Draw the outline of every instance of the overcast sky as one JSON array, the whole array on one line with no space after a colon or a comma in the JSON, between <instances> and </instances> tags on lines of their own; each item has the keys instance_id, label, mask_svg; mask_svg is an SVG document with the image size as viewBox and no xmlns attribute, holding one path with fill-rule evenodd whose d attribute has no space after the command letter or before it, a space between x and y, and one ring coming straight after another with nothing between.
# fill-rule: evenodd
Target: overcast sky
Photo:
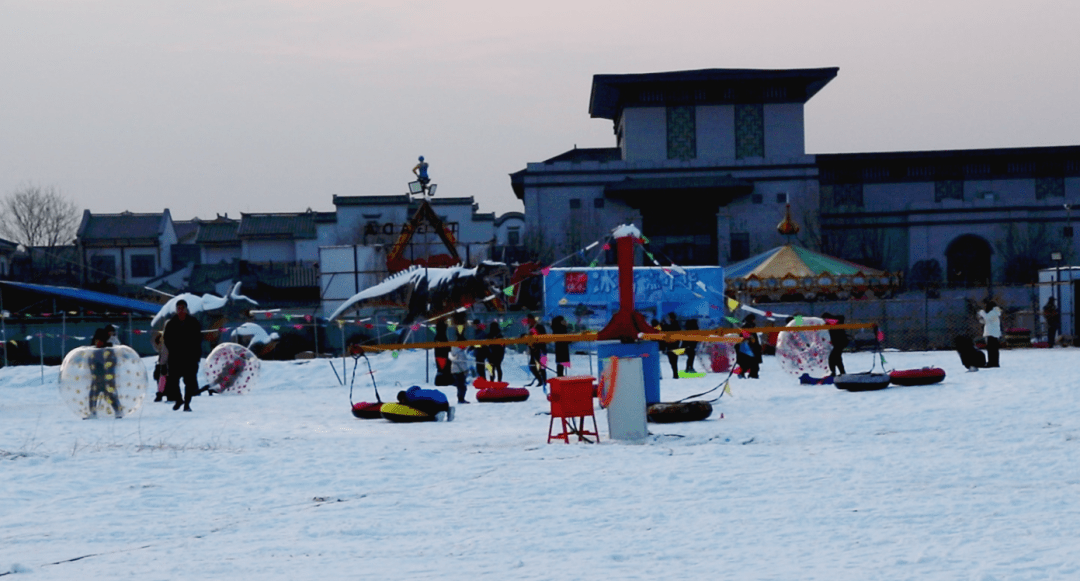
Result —
<instances>
[{"instance_id":1,"label":"overcast sky","mask_svg":"<svg viewBox=\"0 0 1080 581\"><path fill-rule=\"evenodd\" d=\"M175 219L212 218L216 213L333 210L332 196L403 194L418 155L426 156L441 196L475 196L483 212L520 210L507 174L575 147L614 147L611 122L587 116L592 75L716 68L797 68L838 66L840 74L806 106L806 145L809 153L855 152L1079 145L1080 3L1074 0L1011 2L996 0L872 0L638 1L548 0L541 2L366 0L126 0L0 0L0 195L28 184L54 186L91 212L157 212L168 206Z\"/></svg>"}]
</instances>

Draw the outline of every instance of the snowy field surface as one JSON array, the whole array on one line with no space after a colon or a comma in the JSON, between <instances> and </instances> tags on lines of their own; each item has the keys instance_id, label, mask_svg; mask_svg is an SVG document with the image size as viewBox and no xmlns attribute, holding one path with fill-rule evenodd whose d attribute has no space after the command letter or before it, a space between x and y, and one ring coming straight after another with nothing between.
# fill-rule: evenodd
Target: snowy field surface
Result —
<instances>
[{"instance_id":1,"label":"snowy field surface","mask_svg":"<svg viewBox=\"0 0 1080 581\"><path fill-rule=\"evenodd\" d=\"M0 576L12 579L542 579L995 580L1080 578L1080 349L1003 351L1002 368L965 373L953 352L885 353L890 369L942 366L949 374L943 384L860 393L800 384L767 356L760 380L734 379L708 422L650 425L651 436L642 446L608 442L605 411L597 410L602 444L545 444L549 418L544 395L536 389L526 403L458 405L453 423L399 424L351 417L348 388L340 386L327 360L263 363L260 381L246 396L199 396L188 414L148 400L137 413L120 420L81 420L59 399L56 369L27 367L0 368ZM423 351L372 356L382 400L393 400L398 389L425 382ZM671 401L715 387L725 376L672 380L665 362L662 398ZM526 383L525 356L510 352L504 367L513 386ZM363 364L356 380L355 401L375 399ZM873 354L846 355L849 372L869 369ZM589 359L575 355L574 371L588 371Z\"/></svg>"}]
</instances>

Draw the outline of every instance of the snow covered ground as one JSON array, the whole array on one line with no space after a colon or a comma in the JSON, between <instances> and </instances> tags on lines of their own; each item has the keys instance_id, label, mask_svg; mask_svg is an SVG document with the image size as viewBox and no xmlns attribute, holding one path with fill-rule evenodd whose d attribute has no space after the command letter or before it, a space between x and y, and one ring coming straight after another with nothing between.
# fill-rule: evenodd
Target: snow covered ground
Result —
<instances>
[{"instance_id":1,"label":"snow covered ground","mask_svg":"<svg viewBox=\"0 0 1080 581\"><path fill-rule=\"evenodd\" d=\"M827 386L801 386L768 356L760 380L735 380L708 422L651 426L646 444L547 444L547 403L537 389L527 403L458 405L455 422L408 425L352 418L347 388L340 387L327 361L264 362L259 384L248 395L199 397L188 414L148 401L138 413L121 420L79 420L59 399L55 368L25 367L0 369L0 577L41 579L764 579L787 580L1080 579L1080 382L1076 378L1080 349L1004 351L1001 368L966 374L952 352L886 353L890 368L942 366L949 374L944 384L853 394ZM424 352L373 356L382 400L392 400L397 390L424 381ZM662 396L669 401L714 387L723 376L711 374L702 379L663 379ZM505 367L514 385L526 382L524 355L509 354ZM851 371L870 368L871 353L846 356ZM374 400L370 381L357 376L356 400ZM589 361L580 355L573 369L587 371ZM606 436L606 416L598 410L601 433Z\"/></svg>"}]
</instances>

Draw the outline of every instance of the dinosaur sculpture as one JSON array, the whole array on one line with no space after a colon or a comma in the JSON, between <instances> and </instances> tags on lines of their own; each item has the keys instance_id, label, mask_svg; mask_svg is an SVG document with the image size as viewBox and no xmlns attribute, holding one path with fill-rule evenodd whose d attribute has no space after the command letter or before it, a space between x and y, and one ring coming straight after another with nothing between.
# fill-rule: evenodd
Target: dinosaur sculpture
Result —
<instances>
[{"instance_id":1,"label":"dinosaur sculpture","mask_svg":"<svg viewBox=\"0 0 1080 581\"><path fill-rule=\"evenodd\" d=\"M330 320L338 319L351 310L376 307L405 309L406 314L401 323L408 324L420 318L426 318L476 303L492 295L499 297L510 276L510 270L505 263L485 261L473 269L460 266L448 268L429 268L413 267L408 270L392 275L381 282L358 293L346 301L329 316ZM486 302L490 308L502 309L501 299L497 298Z\"/></svg>"}]
</instances>

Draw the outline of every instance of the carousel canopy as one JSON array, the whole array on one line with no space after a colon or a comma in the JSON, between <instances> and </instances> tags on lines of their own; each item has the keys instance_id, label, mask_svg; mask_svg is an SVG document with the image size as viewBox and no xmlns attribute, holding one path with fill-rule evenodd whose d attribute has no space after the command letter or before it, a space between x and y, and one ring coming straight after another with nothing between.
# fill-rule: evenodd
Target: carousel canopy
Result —
<instances>
[{"instance_id":1,"label":"carousel canopy","mask_svg":"<svg viewBox=\"0 0 1080 581\"><path fill-rule=\"evenodd\" d=\"M752 275L758 278L782 278L788 276L802 277L829 274L836 276L861 274L868 275L883 275L883 271L819 253L805 248L792 245L784 245L726 267L725 279L746 278Z\"/></svg>"},{"instance_id":2,"label":"carousel canopy","mask_svg":"<svg viewBox=\"0 0 1080 581\"><path fill-rule=\"evenodd\" d=\"M725 285L731 294L751 297L755 300L766 300L775 301L794 294L800 294L805 297L832 296L843 298L862 295L869 290L880 296L889 294L899 288L901 282L898 274L883 271L793 245L784 245L739 262L725 268Z\"/></svg>"}]
</instances>

